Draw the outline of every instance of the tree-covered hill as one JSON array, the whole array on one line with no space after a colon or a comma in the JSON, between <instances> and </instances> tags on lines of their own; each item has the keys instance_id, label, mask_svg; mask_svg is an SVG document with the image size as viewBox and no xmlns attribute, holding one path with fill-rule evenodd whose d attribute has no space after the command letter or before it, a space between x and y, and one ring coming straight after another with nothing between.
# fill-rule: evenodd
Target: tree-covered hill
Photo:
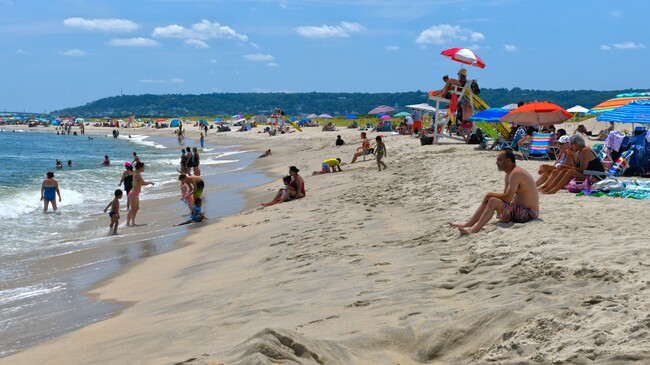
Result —
<instances>
[{"instance_id":1,"label":"tree-covered hill","mask_svg":"<svg viewBox=\"0 0 650 365\"><path fill-rule=\"evenodd\" d=\"M399 109L406 105L427 102L427 94L423 91L391 93L325 93L321 92L299 93L218 93L195 95L168 94L164 95L126 95L105 98L91 102L86 105L58 110L54 114L93 117L134 115L139 116L180 116L201 115L268 114L275 108L280 107L289 115L304 115L312 113L320 114L325 113L332 115L346 115L352 113L363 115L378 105L389 105ZM499 88L501 89L482 89L480 96L489 106L498 107L521 101L549 101L568 108L577 104L589 108L620 93L629 92L641 92L647 90L620 90L606 91L584 90L553 91Z\"/></svg>"}]
</instances>

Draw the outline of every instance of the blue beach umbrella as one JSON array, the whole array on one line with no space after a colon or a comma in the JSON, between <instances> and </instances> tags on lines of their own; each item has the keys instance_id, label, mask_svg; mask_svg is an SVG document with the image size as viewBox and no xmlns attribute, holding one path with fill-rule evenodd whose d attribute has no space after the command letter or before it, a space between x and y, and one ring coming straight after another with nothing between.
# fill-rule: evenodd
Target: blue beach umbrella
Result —
<instances>
[{"instance_id":1,"label":"blue beach umbrella","mask_svg":"<svg viewBox=\"0 0 650 365\"><path fill-rule=\"evenodd\" d=\"M604 122L633 123L646 124L650 124L650 100L636 100L625 105L610 111L604 113L597 117L597 121Z\"/></svg>"},{"instance_id":2,"label":"blue beach umbrella","mask_svg":"<svg viewBox=\"0 0 650 365\"><path fill-rule=\"evenodd\" d=\"M480 121L495 123L500 122L500 118L504 116L510 112L510 110L503 108L491 108L479 112L468 118L469 121L476 122L482 122Z\"/></svg>"},{"instance_id":3,"label":"blue beach umbrella","mask_svg":"<svg viewBox=\"0 0 650 365\"><path fill-rule=\"evenodd\" d=\"M173 119L170 123L170 127L174 128L179 126L179 122L178 119Z\"/></svg>"},{"instance_id":4,"label":"blue beach umbrella","mask_svg":"<svg viewBox=\"0 0 650 365\"><path fill-rule=\"evenodd\" d=\"M224 120L220 117L216 117L211 121L216 122L220 122Z\"/></svg>"},{"instance_id":5,"label":"blue beach umbrella","mask_svg":"<svg viewBox=\"0 0 650 365\"><path fill-rule=\"evenodd\" d=\"M358 119L359 117L357 115L353 114L349 114L345 116L344 119Z\"/></svg>"}]
</instances>

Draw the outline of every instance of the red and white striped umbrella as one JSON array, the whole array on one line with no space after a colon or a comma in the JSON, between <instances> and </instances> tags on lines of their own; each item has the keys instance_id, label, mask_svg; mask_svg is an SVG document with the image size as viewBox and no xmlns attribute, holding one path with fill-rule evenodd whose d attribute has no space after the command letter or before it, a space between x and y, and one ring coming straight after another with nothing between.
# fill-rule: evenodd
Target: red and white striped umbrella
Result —
<instances>
[{"instance_id":1,"label":"red and white striped umbrella","mask_svg":"<svg viewBox=\"0 0 650 365\"><path fill-rule=\"evenodd\" d=\"M441 52L441 56L442 55L460 63L477 67L482 69L486 66L482 59L474 52L472 50L465 48L451 48Z\"/></svg>"}]
</instances>

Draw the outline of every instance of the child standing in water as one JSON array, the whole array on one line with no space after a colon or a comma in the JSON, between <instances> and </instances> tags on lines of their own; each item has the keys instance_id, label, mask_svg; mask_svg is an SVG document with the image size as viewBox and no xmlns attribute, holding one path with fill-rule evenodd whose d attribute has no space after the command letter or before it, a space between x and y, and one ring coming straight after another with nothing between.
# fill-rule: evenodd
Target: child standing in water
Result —
<instances>
[{"instance_id":1,"label":"child standing in water","mask_svg":"<svg viewBox=\"0 0 650 365\"><path fill-rule=\"evenodd\" d=\"M376 139L376 144L377 142L375 153L379 171L381 171L381 169L382 165L383 166L385 170L387 168L386 164L382 161L382 158L386 156L387 158L387 152L386 147L383 141L381 136L377 136Z\"/></svg>"},{"instance_id":2,"label":"child standing in water","mask_svg":"<svg viewBox=\"0 0 650 365\"><path fill-rule=\"evenodd\" d=\"M201 148L204 148L204 135L202 132L200 135L200 144Z\"/></svg>"},{"instance_id":3,"label":"child standing in water","mask_svg":"<svg viewBox=\"0 0 650 365\"><path fill-rule=\"evenodd\" d=\"M59 198L59 202L61 202L61 197L59 189L57 180L54 179L54 173L50 171L46 173L47 178L42 182L41 195L41 199L44 203L44 211L47 212L50 201L55 212L57 210L56 197L57 194Z\"/></svg>"},{"instance_id":4,"label":"child standing in water","mask_svg":"<svg viewBox=\"0 0 650 365\"><path fill-rule=\"evenodd\" d=\"M103 211L106 212L110 206L110 210L108 214L110 218L111 222L109 226L109 231L112 231L112 234L115 235L117 234L117 227L118 229L120 215L119 214L119 200L122 198L123 194L122 190L116 189L114 193L114 199L105 207Z\"/></svg>"}]
</instances>

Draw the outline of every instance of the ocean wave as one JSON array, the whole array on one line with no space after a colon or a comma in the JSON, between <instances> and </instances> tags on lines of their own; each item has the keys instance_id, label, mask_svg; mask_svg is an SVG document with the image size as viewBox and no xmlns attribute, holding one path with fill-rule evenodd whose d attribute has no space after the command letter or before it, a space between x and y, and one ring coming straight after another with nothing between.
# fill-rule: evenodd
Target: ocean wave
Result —
<instances>
[{"instance_id":1,"label":"ocean wave","mask_svg":"<svg viewBox=\"0 0 650 365\"><path fill-rule=\"evenodd\" d=\"M5 305L9 303L42 295L56 291L60 290L65 289L65 283L53 283L51 284L40 284L23 287L0 290L0 305Z\"/></svg>"},{"instance_id":2,"label":"ocean wave","mask_svg":"<svg viewBox=\"0 0 650 365\"><path fill-rule=\"evenodd\" d=\"M161 144L156 143L150 140L148 140L149 136L145 135L130 135L130 137L128 136L122 136L118 137L129 141L133 143L152 147L160 149L166 149L167 147Z\"/></svg>"}]
</instances>

